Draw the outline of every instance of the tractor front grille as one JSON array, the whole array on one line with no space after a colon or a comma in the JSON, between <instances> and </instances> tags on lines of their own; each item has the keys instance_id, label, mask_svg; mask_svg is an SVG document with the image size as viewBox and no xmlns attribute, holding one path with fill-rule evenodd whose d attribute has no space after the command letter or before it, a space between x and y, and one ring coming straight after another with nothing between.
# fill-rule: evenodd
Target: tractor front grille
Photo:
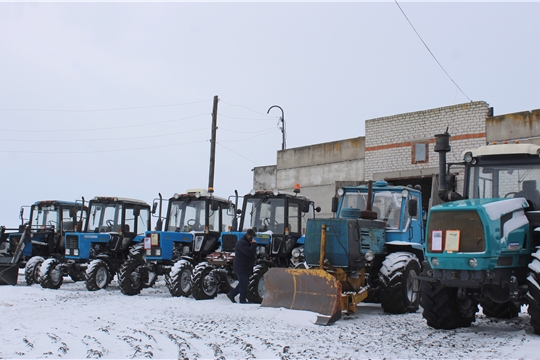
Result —
<instances>
[{"instance_id":1,"label":"tractor front grille","mask_svg":"<svg viewBox=\"0 0 540 360\"><path fill-rule=\"evenodd\" d=\"M68 249L77 249L78 247L78 236L74 235L70 235L66 236L66 242L65 242L67 250Z\"/></svg>"},{"instance_id":2,"label":"tractor front grille","mask_svg":"<svg viewBox=\"0 0 540 360\"><path fill-rule=\"evenodd\" d=\"M445 247L446 230L459 230L459 252L482 252L486 251L486 241L482 221L477 211L453 211L437 211L431 213L428 228L428 250L431 251L432 247L432 232L441 229L443 237L443 250Z\"/></svg>"},{"instance_id":3,"label":"tractor front grille","mask_svg":"<svg viewBox=\"0 0 540 360\"><path fill-rule=\"evenodd\" d=\"M223 234L222 237L222 243L221 245L222 251L229 252L234 252L235 250L236 245L237 241L237 236L233 234Z\"/></svg>"}]
</instances>

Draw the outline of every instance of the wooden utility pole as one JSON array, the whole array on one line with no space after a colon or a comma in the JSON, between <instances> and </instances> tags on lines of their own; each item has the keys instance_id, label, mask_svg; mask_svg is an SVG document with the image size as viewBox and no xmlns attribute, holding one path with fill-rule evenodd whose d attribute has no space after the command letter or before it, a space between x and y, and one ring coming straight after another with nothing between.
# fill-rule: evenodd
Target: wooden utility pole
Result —
<instances>
[{"instance_id":1,"label":"wooden utility pole","mask_svg":"<svg viewBox=\"0 0 540 360\"><path fill-rule=\"evenodd\" d=\"M212 121L211 140L210 163L209 176L208 191L213 193L214 183L214 178L215 156L216 135L217 125L217 116L218 102L219 100L217 94L214 98L213 104Z\"/></svg>"}]
</instances>

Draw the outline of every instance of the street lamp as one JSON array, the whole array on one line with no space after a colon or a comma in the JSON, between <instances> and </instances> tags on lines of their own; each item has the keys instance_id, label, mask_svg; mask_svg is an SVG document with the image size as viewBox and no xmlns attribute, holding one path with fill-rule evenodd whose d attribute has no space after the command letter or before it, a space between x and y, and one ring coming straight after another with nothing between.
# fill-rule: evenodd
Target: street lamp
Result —
<instances>
[{"instance_id":1,"label":"street lamp","mask_svg":"<svg viewBox=\"0 0 540 360\"><path fill-rule=\"evenodd\" d=\"M282 114L280 118L281 124L280 131L281 129L282 135L282 150L285 150L286 146L286 142L285 139L286 135L285 128L284 113L283 109L279 106L277 105L273 105L268 109L267 114L268 114L271 109L275 107L280 109Z\"/></svg>"}]
</instances>

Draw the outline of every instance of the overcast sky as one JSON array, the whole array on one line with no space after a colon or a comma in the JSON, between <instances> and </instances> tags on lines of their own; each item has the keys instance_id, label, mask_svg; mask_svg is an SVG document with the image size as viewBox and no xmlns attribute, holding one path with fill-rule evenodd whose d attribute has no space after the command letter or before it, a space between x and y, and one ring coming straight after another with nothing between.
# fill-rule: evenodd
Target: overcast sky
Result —
<instances>
[{"instance_id":1,"label":"overcast sky","mask_svg":"<svg viewBox=\"0 0 540 360\"><path fill-rule=\"evenodd\" d=\"M152 202L160 191L165 199L189 188L208 187L213 96L219 96L215 178L215 195L223 197L252 190L253 167L274 164L283 136L278 126L281 110L268 108L277 104L284 110L287 149L364 135L364 120L476 101L487 101L497 115L540 108L538 60L540 56L540 3L425 3L398 2L406 17L395 2L303 3L185 3L0 3L0 159L2 178L0 192L0 225L17 226L19 207L42 199L87 200L97 195L130 197ZM408 18L448 75L443 71L408 22Z\"/></svg>"}]
</instances>

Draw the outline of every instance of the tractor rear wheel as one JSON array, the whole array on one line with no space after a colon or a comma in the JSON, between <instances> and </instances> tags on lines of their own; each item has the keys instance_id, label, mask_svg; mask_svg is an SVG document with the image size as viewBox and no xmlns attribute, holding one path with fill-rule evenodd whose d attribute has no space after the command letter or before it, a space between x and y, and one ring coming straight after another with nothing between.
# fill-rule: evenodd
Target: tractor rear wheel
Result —
<instances>
[{"instance_id":1,"label":"tractor rear wheel","mask_svg":"<svg viewBox=\"0 0 540 360\"><path fill-rule=\"evenodd\" d=\"M41 266L39 271L40 275L40 283L43 288L54 289L58 289L62 285L63 279L63 274L60 268L60 263L58 259L54 258L51 258L44 261Z\"/></svg>"},{"instance_id":2,"label":"tractor rear wheel","mask_svg":"<svg viewBox=\"0 0 540 360\"><path fill-rule=\"evenodd\" d=\"M508 301L503 303L498 303L486 297L480 304L483 309L484 316L502 319L510 319L518 316L519 312L519 308L515 306L512 302Z\"/></svg>"},{"instance_id":3,"label":"tractor rear wheel","mask_svg":"<svg viewBox=\"0 0 540 360\"><path fill-rule=\"evenodd\" d=\"M527 279L528 287L527 299L529 304L528 311L531 318L531 326L533 327L535 334L540 335L540 250L538 250L532 254L533 260L529 265L529 275Z\"/></svg>"},{"instance_id":4,"label":"tractor rear wheel","mask_svg":"<svg viewBox=\"0 0 540 360\"><path fill-rule=\"evenodd\" d=\"M219 288L220 278L218 271L208 264L209 263L204 262L199 264L195 267L192 279L192 293L193 297L197 300L213 299L217 296Z\"/></svg>"},{"instance_id":5,"label":"tractor rear wheel","mask_svg":"<svg viewBox=\"0 0 540 360\"><path fill-rule=\"evenodd\" d=\"M401 314L409 312L416 312L419 307L420 298L419 287L419 280L415 277L420 274L420 263L418 259L414 254L406 252L398 252L389 254L383 262L379 273L380 289L379 296L382 307L386 313Z\"/></svg>"},{"instance_id":6,"label":"tractor rear wheel","mask_svg":"<svg viewBox=\"0 0 540 360\"><path fill-rule=\"evenodd\" d=\"M40 268L42 264L45 260L42 256L33 256L27 263L25 269L25 280L27 285L39 284L40 280Z\"/></svg>"},{"instance_id":7,"label":"tractor rear wheel","mask_svg":"<svg viewBox=\"0 0 540 360\"><path fill-rule=\"evenodd\" d=\"M112 278L109 268L106 262L100 259L96 259L91 262L88 267L86 271L86 286L89 291L94 291L102 289L107 287L110 282Z\"/></svg>"},{"instance_id":8,"label":"tractor rear wheel","mask_svg":"<svg viewBox=\"0 0 540 360\"><path fill-rule=\"evenodd\" d=\"M192 264L188 261L184 260L180 260L175 263L171 270L169 274L166 275L166 284L172 296L177 297L183 296L184 297L190 297L192 290L192 282L193 268Z\"/></svg>"},{"instance_id":9,"label":"tractor rear wheel","mask_svg":"<svg viewBox=\"0 0 540 360\"><path fill-rule=\"evenodd\" d=\"M268 267L264 265L256 265L254 269L253 273L250 277L246 296L248 302L252 303L256 303L260 304L263 300L266 287L264 278L264 274L268 271Z\"/></svg>"},{"instance_id":10,"label":"tractor rear wheel","mask_svg":"<svg viewBox=\"0 0 540 360\"><path fill-rule=\"evenodd\" d=\"M138 295L141 291L144 285L144 283L141 272L137 271L139 264L135 259L130 259L125 262L121 267L119 271L118 278L119 285L121 292L125 295Z\"/></svg>"},{"instance_id":11,"label":"tractor rear wheel","mask_svg":"<svg viewBox=\"0 0 540 360\"><path fill-rule=\"evenodd\" d=\"M478 308L477 303L470 299L459 299L457 296L457 288L447 287L438 282L422 281L421 288L421 295L420 304L423 309L423 316L427 321L428 326L438 329L442 329L447 330L470 326L475 320L475 314Z\"/></svg>"}]
</instances>

